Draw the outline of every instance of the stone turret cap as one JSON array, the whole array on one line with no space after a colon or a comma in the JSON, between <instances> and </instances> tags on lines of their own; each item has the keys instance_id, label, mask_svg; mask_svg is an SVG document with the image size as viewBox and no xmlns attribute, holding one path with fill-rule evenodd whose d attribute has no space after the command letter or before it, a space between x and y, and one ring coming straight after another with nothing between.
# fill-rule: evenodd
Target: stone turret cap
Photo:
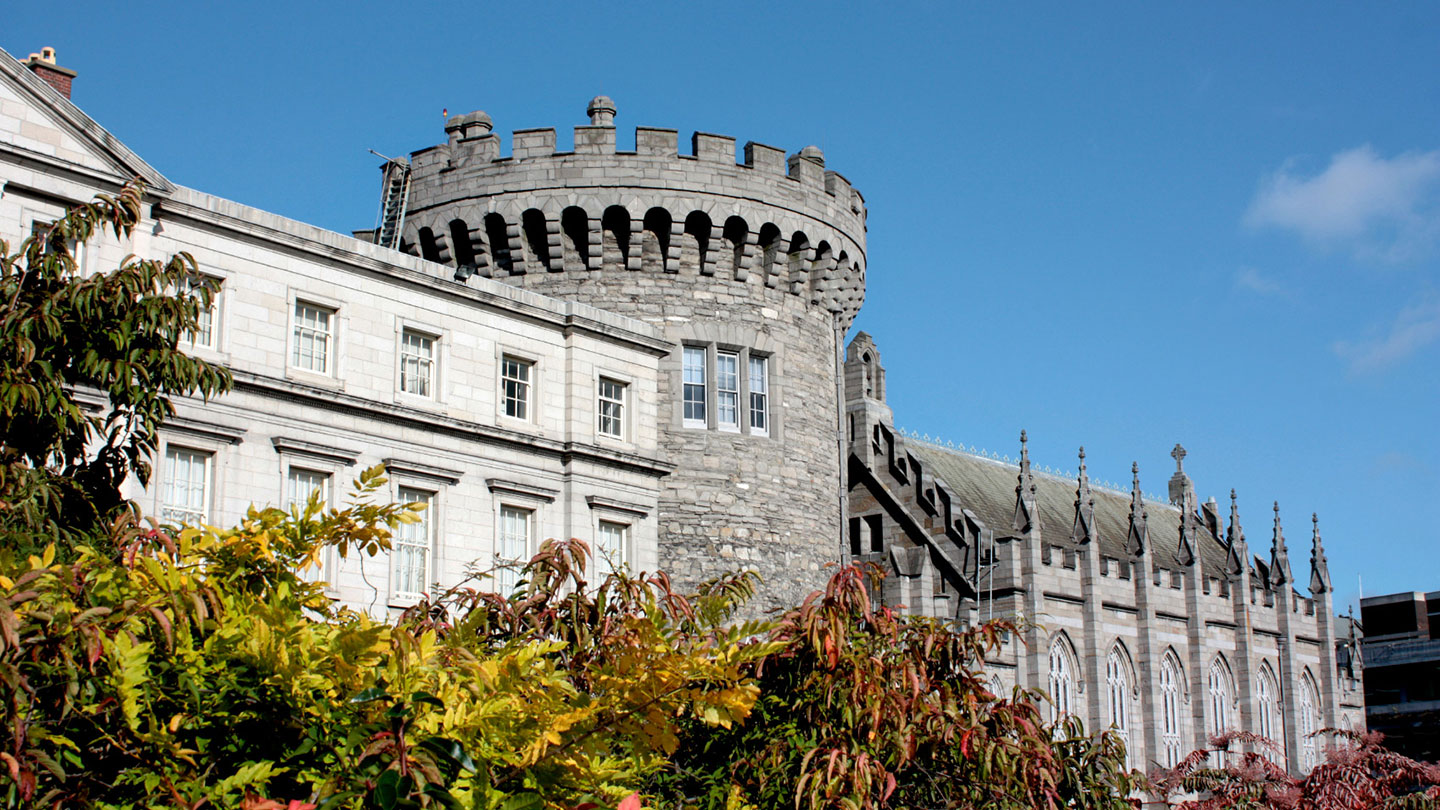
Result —
<instances>
[{"instance_id":1,"label":"stone turret cap","mask_svg":"<svg viewBox=\"0 0 1440 810\"><path fill-rule=\"evenodd\" d=\"M799 153L799 157L823 167L825 163L824 153L818 146L810 145L801 149Z\"/></svg>"},{"instance_id":2,"label":"stone turret cap","mask_svg":"<svg viewBox=\"0 0 1440 810\"><path fill-rule=\"evenodd\" d=\"M449 117L446 121L444 129L448 133L458 131L465 135L470 135L470 129L478 130L480 134L489 134L493 129L493 122L490 116L482 110L478 110L468 113Z\"/></svg>"},{"instance_id":3,"label":"stone turret cap","mask_svg":"<svg viewBox=\"0 0 1440 810\"><path fill-rule=\"evenodd\" d=\"M592 126L612 126L617 110L615 103L608 96L598 95L589 102L586 112Z\"/></svg>"}]
</instances>

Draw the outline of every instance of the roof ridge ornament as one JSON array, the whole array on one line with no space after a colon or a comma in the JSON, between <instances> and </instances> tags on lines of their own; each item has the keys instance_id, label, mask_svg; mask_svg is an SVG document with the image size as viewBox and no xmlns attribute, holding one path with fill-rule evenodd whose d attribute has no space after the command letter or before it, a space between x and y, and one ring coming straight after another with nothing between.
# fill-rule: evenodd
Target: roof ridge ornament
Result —
<instances>
[{"instance_id":1,"label":"roof ridge ornament","mask_svg":"<svg viewBox=\"0 0 1440 810\"><path fill-rule=\"evenodd\" d=\"M1132 477L1133 481L1131 497L1131 503L1126 547L1129 554L1136 558L1141 557L1145 552L1148 546L1148 514L1144 505L1144 497L1140 485L1138 473L1138 462L1132 462Z\"/></svg>"},{"instance_id":2,"label":"roof ridge ornament","mask_svg":"<svg viewBox=\"0 0 1440 810\"><path fill-rule=\"evenodd\" d=\"M1072 539L1078 544L1087 544L1097 539L1095 528L1095 503L1085 460L1086 455L1083 445L1079 449L1079 470L1075 504L1076 512L1075 521L1072 531Z\"/></svg>"},{"instance_id":3,"label":"roof ridge ornament","mask_svg":"<svg viewBox=\"0 0 1440 810\"><path fill-rule=\"evenodd\" d=\"M1272 585L1279 586L1292 581L1290 566L1279 512L1278 499L1274 504L1274 525L1272 541L1272 550L1270 570L1270 579Z\"/></svg>"},{"instance_id":4,"label":"roof ridge ornament","mask_svg":"<svg viewBox=\"0 0 1440 810\"><path fill-rule=\"evenodd\" d=\"M1324 552L1320 532L1318 528L1318 513L1312 513L1313 533L1311 559L1311 568L1310 591L1312 596L1329 592L1331 588L1331 581L1326 558Z\"/></svg>"},{"instance_id":5,"label":"roof ridge ornament","mask_svg":"<svg viewBox=\"0 0 1440 810\"><path fill-rule=\"evenodd\" d=\"M1016 490L1017 496L1012 528L1035 537L1039 536L1038 510L1036 500L1036 485L1033 478L1028 450L1028 436L1026 431L1022 429L1020 437L1021 443L1021 452Z\"/></svg>"}]
</instances>

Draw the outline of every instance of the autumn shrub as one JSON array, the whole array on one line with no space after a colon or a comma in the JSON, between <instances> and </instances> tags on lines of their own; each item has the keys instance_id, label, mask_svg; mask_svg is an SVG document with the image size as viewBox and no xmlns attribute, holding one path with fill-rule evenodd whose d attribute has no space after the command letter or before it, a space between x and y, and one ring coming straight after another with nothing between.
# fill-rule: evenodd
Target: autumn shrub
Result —
<instances>
[{"instance_id":1,"label":"autumn shrub","mask_svg":"<svg viewBox=\"0 0 1440 810\"><path fill-rule=\"evenodd\" d=\"M1230 732L1210 739L1210 747L1193 752L1172 769L1157 768L1151 776L1153 794L1167 806L1185 810L1229 810L1234 807L1258 810L1369 810L1373 808L1440 808L1440 766L1416 761L1384 748L1382 734L1327 728L1316 734L1317 742L1329 740L1324 760L1302 776L1293 775L1283 764L1283 751L1274 741L1247 732Z\"/></svg>"}]
</instances>

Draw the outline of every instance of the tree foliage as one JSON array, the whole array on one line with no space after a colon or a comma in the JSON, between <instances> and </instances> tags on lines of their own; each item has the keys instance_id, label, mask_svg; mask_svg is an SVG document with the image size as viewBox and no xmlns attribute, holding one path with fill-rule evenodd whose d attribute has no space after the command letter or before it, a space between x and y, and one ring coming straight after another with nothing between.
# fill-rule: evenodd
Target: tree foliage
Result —
<instances>
[{"instance_id":1,"label":"tree foliage","mask_svg":"<svg viewBox=\"0 0 1440 810\"><path fill-rule=\"evenodd\" d=\"M172 396L194 394L208 397L228 390L231 378L225 370L185 354L180 345L186 333L198 328L200 312L209 306L212 289L187 253L162 261L128 256L113 270L85 275L75 261L79 247L108 231L117 239L128 238L141 217L142 191L138 183L70 210L64 217L37 229L14 250L0 239L0 405L0 547L33 552L56 540L97 534L124 505L119 488L131 474L145 484L160 424L174 413ZM84 404L76 395L77 389L89 389L105 404Z\"/></svg>"}]
</instances>

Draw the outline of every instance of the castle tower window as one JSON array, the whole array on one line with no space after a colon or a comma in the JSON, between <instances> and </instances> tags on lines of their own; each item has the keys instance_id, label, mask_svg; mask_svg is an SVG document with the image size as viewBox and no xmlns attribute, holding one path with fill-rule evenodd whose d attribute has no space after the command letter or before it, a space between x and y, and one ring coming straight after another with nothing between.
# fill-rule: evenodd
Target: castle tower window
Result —
<instances>
[{"instance_id":1,"label":"castle tower window","mask_svg":"<svg viewBox=\"0 0 1440 810\"><path fill-rule=\"evenodd\" d=\"M768 410L768 358L752 355L748 358L749 374L749 396L750 428L752 433L767 434L769 429Z\"/></svg>"},{"instance_id":2,"label":"castle tower window","mask_svg":"<svg viewBox=\"0 0 1440 810\"><path fill-rule=\"evenodd\" d=\"M434 508L434 493L412 488L402 487L397 490L398 499L401 504L419 504L426 507L415 514L417 521L410 523L402 523L395 531L392 551L391 601L405 603L424 597L429 576L431 554L433 545Z\"/></svg>"},{"instance_id":3,"label":"castle tower window","mask_svg":"<svg viewBox=\"0 0 1440 810\"><path fill-rule=\"evenodd\" d=\"M597 429L599 434L616 438L624 438L624 415L626 391L626 384L612 379L600 377L598 387L598 399L597 406L598 422Z\"/></svg>"},{"instance_id":4,"label":"castle tower window","mask_svg":"<svg viewBox=\"0 0 1440 810\"><path fill-rule=\"evenodd\" d=\"M733 352L716 352L716 379L717 421L720 429L738 430L739 426L739 355Z\"/></svg>"},{"instance_id":5,"label":"castle tower window","mask_svg":"<svg viewBox=\"0 0 1440 810\"><path fill-rule=\"evenodd\" d=\"M433 396L434 378L435 338L407 329L402 332L400 362L400 386L402 392L428 398Z\"/></svg>"},{"instance_id":6,"label":"castle tower window","mask_svg":"<svg viewBox=\"0 0 1440 810\"><path fill-rule=\"evenodd\" d=\"M707 423L706 406L706 352L705 348L688 346L683 348L683 372L684 424L688 427L705 427Z\"/></svg>"},{"instance_id":7,"label":"castle tower window","mask_svg":"<svg viewBox=\"0 0 1440 810\"><path fill-rule=\"evenodd\" d=\"M508 417L523 420L530 420L529 404L533 363L508 355L502 357L503 413Z\"/></svg>"}]
</instances>

